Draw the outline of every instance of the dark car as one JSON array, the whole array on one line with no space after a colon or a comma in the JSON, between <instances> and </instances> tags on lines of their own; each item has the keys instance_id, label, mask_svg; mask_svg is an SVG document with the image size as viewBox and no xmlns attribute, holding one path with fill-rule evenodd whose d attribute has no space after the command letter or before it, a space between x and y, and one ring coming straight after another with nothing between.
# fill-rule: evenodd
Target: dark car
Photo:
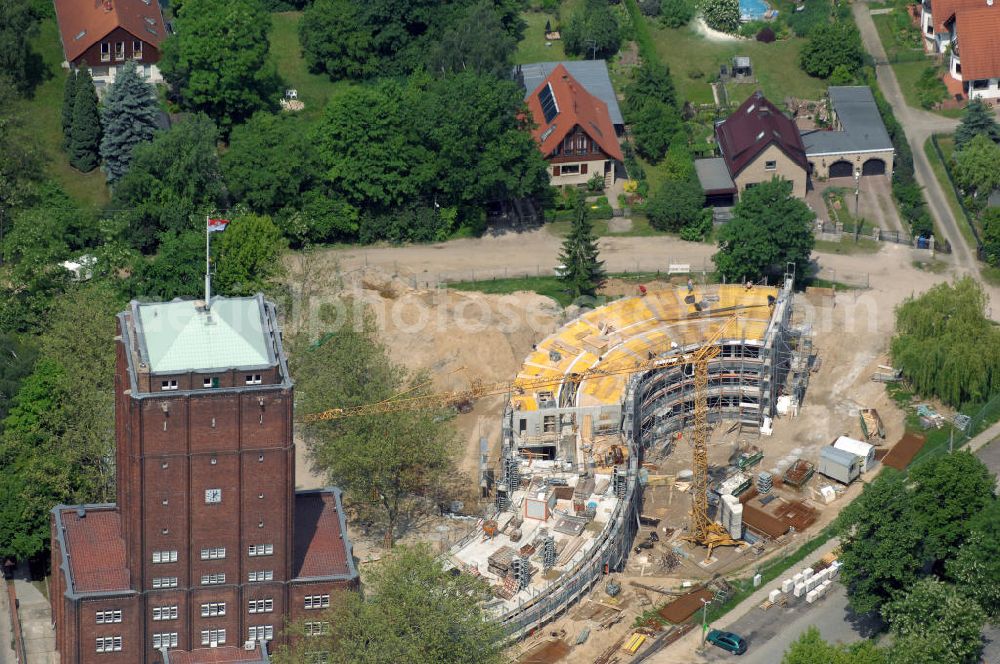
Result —
<instances>
[{"instance_id":1,"label":"dark car","mask_svg":"<svg viewBox=\"0 0 1000 664\"><path fill-rule=\"evenodd\" d=\"M740 656L747 651L747 641L742 637L734 633L712 629L707 636L707 641L722 649Z\"/></svg>"}]
</instances>

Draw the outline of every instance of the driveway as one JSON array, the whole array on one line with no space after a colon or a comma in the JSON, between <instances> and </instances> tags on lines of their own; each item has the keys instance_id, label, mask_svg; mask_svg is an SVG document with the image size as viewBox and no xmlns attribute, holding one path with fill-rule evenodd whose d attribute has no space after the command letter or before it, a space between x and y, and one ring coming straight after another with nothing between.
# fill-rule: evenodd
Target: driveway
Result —
<instances>
[{"instance_id":1,"label":"driveway","mask_svg":"<svg viewBox=\"0 0 1000 664\"><path fill-rule=\"evenodd\" d=\"M891 179L886 176L866 176L861 178L858 210L856 213L853 192L855 183L853 178L831 178L824 182L814 182L813 188L807 192L806 201L820 219L829 221L825 203L822 196L828 188L839 187L852 190L845 198L849 212L853 215L858 214L884 231L906 232L891 195Z\"/></svg>"},{"instance_id":2,"label":"driveway","mask_svg":"<svg viewBox=\"0 0 1000 664\"><path fill-rule=\"evenodd\" d=\"M911 108L906 104L897 80L890 65L866 3L853 4L853 12L865 47L875 60L877 77L882 91L902 126L912 151L917 182L924 188L928 205L940 231L952 246L957 267L959 271L979 278L979 267L974 251L967 245L940 185L923 150L924 142L934 133L952 132L958 124L957 120L942 117L922 110Z\"/></svg>"}]
</instances>

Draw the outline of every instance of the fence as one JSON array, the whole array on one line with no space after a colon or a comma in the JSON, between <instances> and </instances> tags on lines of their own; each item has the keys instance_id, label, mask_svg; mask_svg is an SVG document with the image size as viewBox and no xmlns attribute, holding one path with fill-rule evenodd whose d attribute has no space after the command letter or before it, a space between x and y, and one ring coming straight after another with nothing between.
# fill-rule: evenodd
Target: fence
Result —
<instances>
[{"instance_id":1,"label":"fence","mask_svg":"<svg viewBox=\"0 0 1000 664\"><path fill-rule=\"evenodd\" d=\"M862 231L856 234L853 229L846 228L840 223L823 222L816 225L815 235L817 239L832 242L840 242L857 238L879 242L887 242L910 245L917 250L927 250L932 256L936 252L951 254L951 246L947 242L937 243L934 237L926 238L920 237L914 238L905 232L885 230L875 227L869 232Z\"/></svg>"},{"instance_id":2,"label":"fence","mask_svg":"<svg viewBox=\"0 0 1000 664\"><path fill-rule=\"evenodd\" d=\"M953 179L951 173L939 144L939 138L936 134L931 136L931 141L936 154L942 165L948 182L951 187L966 222L972 231L976 243L977 259L986 261L985 251L979 231L976 225L973 221L974 215L969 211L964 202L963 197L960 193L959 188Z\"/></svg>"},{"instance_id":3,"label":"fence","mask_svg":"<svg viewBox=\"0 0 1000 664\"><path fill-rule=\"evenodd\" d=\"M17 601L14 582L7 580L6 585L7 599L11 622L11 628L13 635L15 654L18 662L24 664L27 660L22 629L19 617Z\"/></svg>"}]
</instances>

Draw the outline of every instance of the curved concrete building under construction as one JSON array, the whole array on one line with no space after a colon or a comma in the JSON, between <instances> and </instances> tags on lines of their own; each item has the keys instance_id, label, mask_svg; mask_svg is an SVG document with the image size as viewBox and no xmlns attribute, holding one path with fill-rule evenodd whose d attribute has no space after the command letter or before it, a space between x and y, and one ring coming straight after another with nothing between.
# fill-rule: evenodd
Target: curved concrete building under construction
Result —
<instances>
[{"instance_id":1,"label":"curved concrete building under construction","mask_svg":"<svg viewBox=\"0 0 1000 664\"><path fill-rule=\"evenodd\" d=\"M639 465L646 449L670 445L671 434L692 424L694 403L693 367L685 358L708 341L720 350L709 363L708 404L710 421L730 420L754 429L768 425L780 390L795 391L797 386L785 384L790 362L791 278L786 278L781 288L737 285L672 289L617 300L578 317L538 344L524 362L503 415L501 456L493 510L473 532L450 549L449 560L457 569L485 578L495 589L489 609L514 641L556 616L593 587L604 574L622 568L636 531L641 500Z\"/></svg>"}]
</instances>

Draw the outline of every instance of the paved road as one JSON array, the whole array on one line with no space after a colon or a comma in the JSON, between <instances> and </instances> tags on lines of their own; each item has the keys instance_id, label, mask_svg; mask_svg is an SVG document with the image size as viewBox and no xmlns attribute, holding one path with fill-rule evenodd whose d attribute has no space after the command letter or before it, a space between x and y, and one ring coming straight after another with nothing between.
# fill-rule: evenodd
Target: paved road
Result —
<instances>
[{"instance_id":1,"label":"paved road","mask_svg":"<svg viewBox=\"0 0 1000 664\"><path fill-rule=\"evenodd\" d=\"M917 182L924 188L930 210L939 228L952 247L957 265L963 272L979 277L979 267L974 251L966 244L940 184L934 174L923 148L925 142L933 134L953 131L959 121L909 107L906 103L894 73L890 65L866 3L858 3L853 6L854 15L866 49L875 60L877 78L883 93L903 127L912 151Z\"/></svg>"}]
</instances>

